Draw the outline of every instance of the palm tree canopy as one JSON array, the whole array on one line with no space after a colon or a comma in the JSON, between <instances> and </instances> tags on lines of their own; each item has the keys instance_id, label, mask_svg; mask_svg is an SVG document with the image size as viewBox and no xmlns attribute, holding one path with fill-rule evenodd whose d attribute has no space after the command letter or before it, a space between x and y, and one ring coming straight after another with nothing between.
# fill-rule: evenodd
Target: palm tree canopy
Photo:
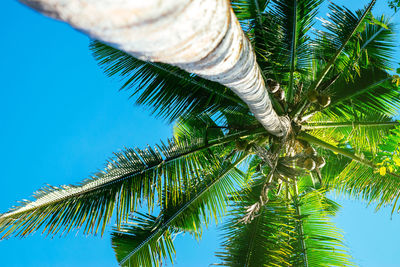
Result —
<instances>
[{"instance_id":1,"label":"palm tree canopy","mask_svg":"<svg viewBox=\"0 0 400 267\"><path fill-rule=\"evenodd\" d=\"M173 262L175 252L173 241L177 233L184 232L200 237L204 227L212 220L218 222L227 214L223 229L224 240L218 256L223 266L353 266L341 233L330 221L340 207L327 197L325 192L333 190L377 204L377 208L388 204L399 211L400 177L397 173L400 163L400 126L394 119L400 104L399 80L391 69L395 35L391 21L386 16L374 17L371 13L375 0L356 12L331 3L329 16L316 28L316 16L323 0L255 0L238 0L230 2L250 45L248 52L254 51L260 78L267 85L272 105L277 115L290 121L291 129L282 136L267 130L246 99L227 89L228 85L205 79L207 75L190 73L171 65L144 61L101 41L93 41L91 45L93 55L108 76L115 76L123 80L122 89L129 91L137 104L145 106L156 116L174 123L174 137L153 148L128 148L108 161L106 169L77 185L43 188L35 194L35 200L21 205L0 216L0 232L4 238L11 236L25 236L39 229L51 235L84 227L86 233L103 233L114 214L116 219L112 237L113 246L120 265L143 266L159 265L167 259Z\"/></svg>"}]
</instances>

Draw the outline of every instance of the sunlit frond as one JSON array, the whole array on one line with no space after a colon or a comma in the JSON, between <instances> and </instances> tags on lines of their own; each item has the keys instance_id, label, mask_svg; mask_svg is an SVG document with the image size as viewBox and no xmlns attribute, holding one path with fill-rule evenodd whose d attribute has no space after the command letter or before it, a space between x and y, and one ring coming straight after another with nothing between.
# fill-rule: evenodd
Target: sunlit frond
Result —
<instances>
[{"instance_id":1,"label":"sunlit frond","mask_svg":"<svg viewBox=\"0 0 400 267\"><path fill-rule=\"evenodd\" d=\"M291 262L292 266L355 266L351 261L351 257L348 250L344 244L343 234L331 221L330 215L334 206L331 200L327 200L324 191L315 190L298 196L293 199L293 207L296 213L295 230L295 239L291 243L294 252L291 256Z\"/></svg>"},{"instance_id":2,"label":"sunlit frond","mask_svg":"<svg viewBox=\"0 0 400 267\"><path fill-rule=\"evenodd\" d=\"M182 186L189 181L191 177L196 176L199 170L204 170L216 164L216 158L212 155L218 151L219 147L229 141L235 140L236 136L214 140L206 144L204 139L193 136L192 138L171 139L166 143L162 143L154 148L149 147L145 149L126 149L121 152L115 153L115 157L108 161L106 169L77 185L72 185L57 187L49 186L36 192L34 201L25 201L19 206L0 216L0 231L4 238L11 235L24 236L40 228L49 234L54 234L58 232L68 233L71 229L78 229L84 226L84 232L89 233L104 232L106 226L115 212L117 224L126 220L129 213L135 210L144 200L148 206L148 210L152 210L162 191L162 186L168 186L174 198L182 193Z\"/></svg>"},{"instance_id":3,"label":"sunlit frond","mask_svg":"<svg viewBox=\"0 0 400 267\"><path fill-rule=\"evenodd\" d=\"M169 234L178 231L190 232L197 236L200 236L204 225L207 225L212 217L217 223L226 211L226 204L229 194L233 193L238 185L242 185L244 181L244 176L236 167L239 163L247 157L247 154L239 153L231 159L221 160L221 165L212 166L212 171L204 177L201 177L198 182L193 181L192 183L183 188L185 194L181 194L177 201L171 201L169 191L164 192L160 213L150 226L144 230L133 225L124 227L124 231L115 231L113 235L113 246L119 262L125 266L144 266L140 264L147 262L146 266L157 266L158 254L162 252L157 251L164 243ZM163 252L162 258L166 258L167 254ZM132 243L125 240L134 240Z\"/></svg>"}]
</instances>

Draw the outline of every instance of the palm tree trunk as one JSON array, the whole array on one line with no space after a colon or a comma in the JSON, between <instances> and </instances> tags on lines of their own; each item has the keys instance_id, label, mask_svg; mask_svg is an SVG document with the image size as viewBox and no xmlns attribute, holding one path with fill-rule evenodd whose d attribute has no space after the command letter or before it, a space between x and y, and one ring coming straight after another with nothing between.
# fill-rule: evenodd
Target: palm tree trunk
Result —
<instances>
[{"instance_id":1,"label":"palm tree trunk","mask_svg":"<svg viewBox=\"0 0 400 267\"><path fill-rule=\"evenodd\" d=\"M177 66L189 72L224 85L234 91L249 107L259 122L272 134L279 136L285 135L290 127L290 121L285 117L279 117L273 109L252 48L231 8L228 0L137 0L133 1L125 0L24 0L18 0L39 12L56 19L63 21L92 38L97 39L142 60L161 62Z\"/></svg>"}]
</instances>

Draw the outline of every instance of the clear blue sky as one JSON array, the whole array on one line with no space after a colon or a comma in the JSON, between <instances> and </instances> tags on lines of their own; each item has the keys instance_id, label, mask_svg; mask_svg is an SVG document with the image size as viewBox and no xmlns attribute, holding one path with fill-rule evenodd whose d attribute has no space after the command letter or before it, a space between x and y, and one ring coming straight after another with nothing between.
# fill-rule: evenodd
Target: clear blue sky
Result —
<instances>
[{"instance_id":1,"label":"clear blue sky","mask_svg":"<svg viewBox=\"0 0 400 267\"><path fill-rule=\"evenodd\" d=\"M2 167L0 178L0 212L4 212L17 201L29 197L34 191L47 183L53 185L76 183L102 167L106 158L125 146L143 146L148 143L152 144L171 135L171 127L150 117L146 111L133 105L126 92L118 92L119 83L104 76L93 60L87 47L89 39L65 25L42 16L13 1L4 1L0 20L1 52L0 77L2 82L0 93L0 160ZM73 233L64 238L46 238L37 233L25 239L11 239L0 242L0 266L117 266L107 233L104 237L86 237ZM400 249L398 245L400 220L397 214L390 221L390 209L383 209L378 213L359 202L340 200L343 210L335 220L346 234L346 242L359 266L400 266L398 259ZM217 261L213 255L218 246L218 233L213 226L199 244L190 237L178 237L176 244L177 252L177 266L206 266ZM366 1L343 1L335 1L352 7L363 5ZM384 0L379 1L375 12L384 11Z\"/></svg>"}]
</instances>

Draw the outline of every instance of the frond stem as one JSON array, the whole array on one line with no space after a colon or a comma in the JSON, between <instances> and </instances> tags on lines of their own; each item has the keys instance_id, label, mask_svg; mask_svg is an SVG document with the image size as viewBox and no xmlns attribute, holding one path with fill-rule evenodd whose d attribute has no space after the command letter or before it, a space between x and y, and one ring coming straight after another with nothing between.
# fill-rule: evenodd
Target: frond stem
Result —
<instances>
[{"instance_id":1,"label":"frond stem","mask_svg":"<svg viewBox=\"0 0 400 267\"><path fill-rule=\"evenodd\" d=\"M258 226L260 222L262 215L262 214L264 211L264 206L262 206L261 209L260 214L255 218L256 222L254 222L255 226L254 226L251 234L251 238L249 243L248 248L246 255L246 262L244 266L247 267L251 266L250 265L251 256L252 252L255 242L255 238Z\"/></svg>"},{"instance_id":2,"label":"frond stem","mask_svg":"<svg viewBox=\"0 0 400 267\"><path fill-rule=\"evenodd\" d=\"M107 186L114 183L128 179L137 174L146 171L160 167L162 165L181 158L197 152L227 143L235 140L241 137L245 137L250 135L254 135L263 133L267 133L264 127L239 132L222 138L218 138L210 141L204 145L191 150L173 157L164 160L160 163L156 163L149 165L144 169L138 171L132 172L127 173L115 179L109 181L105 183L94 186L78 192L73 193L70 195L60 197L37 206L32 207L31 209L37 209L43 206L59 202L65 199L69 198L73 196L79 196L83 194L91 192ZM11 212L5 213L0 215L0 219L9 217L27 211L25 210L20 211L16 210Z\"/></svg>"},{"instance_id":3,"label":"frond stem","mask_svg":"<svg viewBox=\"0 0 400 267\"><path fill-rule=\"evenodd\" d=\"M307 253L306 249L307 249L305 242L304 233L303 222L301 212L301 208L299 202L297 181L295 179L294 188L294 199L293 204L295 207L295 209L297 217L297 223L301 247L302 249L302 253L304 261L304 267L308 267L308 260Z\"/></svg>"},{"instance_id":4,"label":"frond stem","mask_svg":"<svg viewBox=\"0 0 400 267\"><path fill-rule=\"evenodd\" d=\"M297 137L298 139L303 140L321 147L325 149L331 150L331 151L342 155L356 161L368 166L372 168L375 168L374 164L371 162L355 155L347 150L340 148L337 147L323 141L309 134L302 132Z\"/></svg>"},{"instance_id":5,"label":"frond stem","mask_svg":"<svg viewBox=\"0 0 400 267\"><path fill-rule=\"evenodd\" d=\"M316 90L330 70L335 62L346 46L356 31L364 20L368 13L370 12L376 1L377 0L372 0L355 26L349 35L335 54L327 64L317 79L312 85L309 89L310 91L315 90ZM294 110L293 114L297 114L300 112L298 111L302 109L302 106L301 106ZM305 102L305 99L302 100L301 103Z\"/></svg>"}]
</instances>

